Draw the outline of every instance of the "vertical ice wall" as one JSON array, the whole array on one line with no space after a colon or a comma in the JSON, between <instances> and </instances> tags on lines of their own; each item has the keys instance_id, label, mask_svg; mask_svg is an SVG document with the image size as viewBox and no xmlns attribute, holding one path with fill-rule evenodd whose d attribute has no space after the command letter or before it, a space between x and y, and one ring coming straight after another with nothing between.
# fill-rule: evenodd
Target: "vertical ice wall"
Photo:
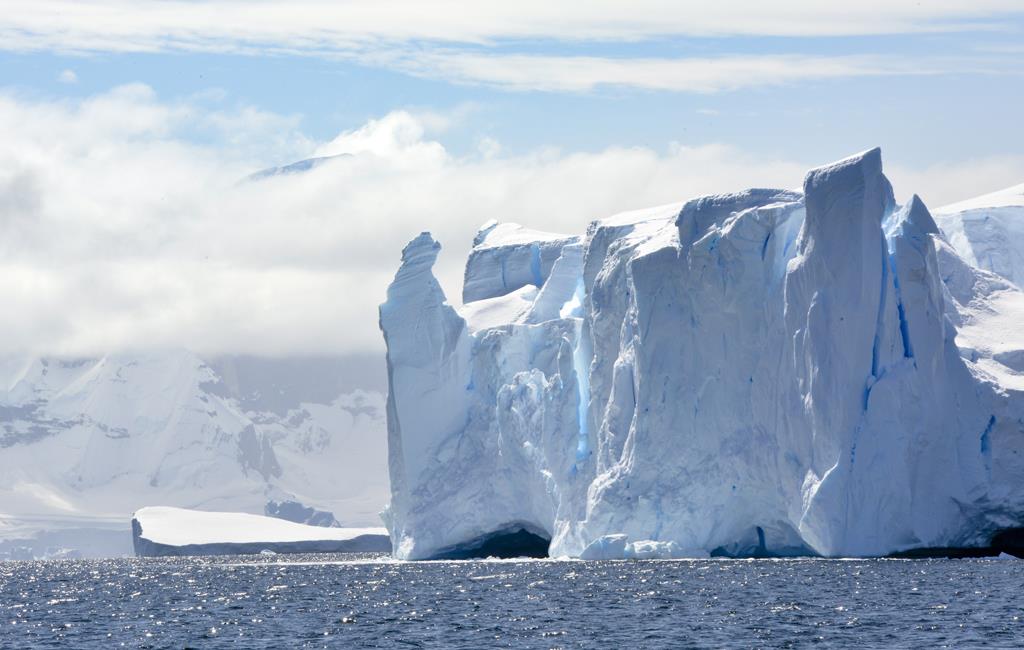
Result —
<instances>
[{"instance_id":1,"label":"vertical ice wall","mask_svg":"<svg viewBox=\"0 0 1024 650\"><path fill-rule=\"evenodd\" d=\"M545 285L529 313L505 309L500 301L520 303L520 295L496 296L474 314L519 313L520 321L482 329L450 308L431 270L440 246L425 232L405 248L401 267L380 310L380 322L388 345L389 401L389 464L394 483L391 503L384 515L397 557L409 559L454 555L481 545L494 535L522 530L550 539L556 514L563 503L563 480L570 474L577 437L577 388L573 365L573 351L581 319L556 315L573 294L575 283Z\"/></svg>"},{"instance_id":2,"label":"vertical ice wall","mask_svg":"<svg viewBox=\"0 0 1024 650\"><path fill-rule=\"evenodd\" d=\"M941 238L928 210L917 197L898 208L876 149L809 172L802 192L757 189L612 217L592 224L583 240L540 233L490 226L478 238L466 272L470 299L458 314L447 305L430 271L437 245L425 234L410 244L381 313L391 380L389 408L393 499L388 518L398 558L436 557L475 545L500 532L524 529L551 539L551 554L597 558L729 554L879 555L912 547L984 544L996 529L1024 523L1022 397L1023 381L1000 359L1024 342L1003 341L998 355L984 346L1000 312L1024 303L1019 292L962 263ZM957 343L958 325L975 342L969 352Z\"/></svg>"}]
</instances>

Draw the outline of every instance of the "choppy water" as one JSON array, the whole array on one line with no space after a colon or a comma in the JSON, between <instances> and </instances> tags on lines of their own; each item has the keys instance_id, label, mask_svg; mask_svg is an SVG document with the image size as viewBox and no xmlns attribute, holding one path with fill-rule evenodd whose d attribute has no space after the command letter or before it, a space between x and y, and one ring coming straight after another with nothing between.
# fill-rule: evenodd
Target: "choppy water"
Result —
<instances>
[{"instance_id":1,"label":"choppy water","mask_svg":"<svg viewBox=\"0 0 1024 650\"><path fill-rule=\"evenodd\" d=\"M373 556L278 556L270 558L204 558L0 563L0 647L231 647L260 648L327 647L576 648L581 647L800 647L810 645L876 647L1019 647L1024 645L1024 561L962 560L897 560L841 561L811 560L580 562L556 561L474 561L401 564Z\"/></svg>"}]
</instances>

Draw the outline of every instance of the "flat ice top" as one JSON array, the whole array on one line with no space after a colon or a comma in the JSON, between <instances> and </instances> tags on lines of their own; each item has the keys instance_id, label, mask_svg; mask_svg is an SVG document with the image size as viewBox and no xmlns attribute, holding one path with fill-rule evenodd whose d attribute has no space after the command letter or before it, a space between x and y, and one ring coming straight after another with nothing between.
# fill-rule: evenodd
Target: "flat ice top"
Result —
<instances>
[{"instance_id":1,"label":"flat ice top","mask_svg":"<svg viewBox=\"0 0 1024 650\"><path fill-rule=\"evenodd\" d=\"M610 227L632 225L648 221L673 219L677 217L685 202L677 202L653 207L622 212L599 220L600 225Z\"/></svg>"},{"instance_id":2,"label":"flat ice top","mask_svg":"<svg viewBox=\"0 0 1024 650\"><path fill-rule=\"evenodd\" d=\"M1008 207L1024 207L1024 183L1015 186L939 208L935 212L941 214L946 214L978 209Z\"/></svg>"},{"instance_id":3,"label":"flat ice top","mask_svg":"<svg viewBox=\"0 0 1024 650\"><path fill-rule=\"evenodd\" d=\"M573 236L530 229L515 223L497 223L489 222L480 229L483 236L482 240L474 247L478 249L491 248L514 245L524 245L569 239Z\"/></svg>"},{"instance_id":4,"label":"flat ice top","mask_svg":"<svg viewBox=\"0 0 1024 650\"><path fill-rule=\"evenodd\" d=\"M464 305L458 309L459 314L466 320L468 328L472 332L499 327L505 324L519 323L528 315L539 290L531 284L505 295L476 301Z\"/></svg>"},{"instance_id":5,"label":"flat ice top","mask_svg":"<svg viewBox=\"0 0 1024 650\"><path fill-rule=\"evenodd\" d=\"M299 524L276 518L243 513L199 511L173 507L154 506L141 508L133 515L142 527L141 537L156 543L174 546L198 544L321 541L345 541L364 535L388 535L387 530L382 527L352 528L330 528Z\"/></svg>"}]
</instances>

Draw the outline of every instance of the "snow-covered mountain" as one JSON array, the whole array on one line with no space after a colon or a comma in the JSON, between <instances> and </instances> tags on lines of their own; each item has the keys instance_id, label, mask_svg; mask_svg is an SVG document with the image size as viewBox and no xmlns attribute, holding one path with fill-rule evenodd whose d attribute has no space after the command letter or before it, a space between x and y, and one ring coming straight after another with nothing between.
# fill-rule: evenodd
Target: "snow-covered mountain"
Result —
<instances>
[{"instance_id":1,"label":"snow-covered mountain","mask_svg":"<svg viewBox=\"0 0 1024 650\"><path fill-rule=\"evenodd\" d=\"M940 208L935 213L936 220L949 242L961 257L976 267L993 272L1011 281L1019 287L1024 287L1024 183L1010 188Z\"/></svg>"},{"instance_id":2,"label":"snow-covered mountain","mask_svg":"<svg viewBox=\"0 0 1024 650\"><path fill-rule=\"evenodd\" d=\"M378 513L387 495L383 394L375 391L344 389L330 373L336 368L323 361L282 361L236 358L205 361L187 351L178 350L80 360L52 359L9 359L0 364L0 552L42 555L49 549L69 548L87 555L130 553L129 519L140 506L159 505L289 516L308 514L311 523L331 523L331 517L350 527L379 525Z\"/></svg>"},{"instance_id":3,"label":"snow-covered mountain","mask_svg":"<svg viewBox=\"0 0 1024 650\"><path fill-rule=\"evenodd\" d=\"M550 554L595 558L768 554L877 555L922 548L987 546L995 536L1024 523L1024 294L1009 280L972 265L945 240L920 198L897 206L877 149L807 173L802 191L756 189L624 214L592 223L584 236L537 235L516 227L487 225L477 238L466 272L467 303L451 308L431 269L441 246L426 232L409 243L379 316L388 350L388 423L391 502L385 517L397 557L409 559L463 555L506 534L527 532L550 543Z\"/></svg>"},{"instance_id":4,"label":"snow-covered mountain","mask_svg":"<svg viewBox=\"0 0 1024 650\"><path fill-rule=\"evenodd\" d=\"M338 154L336 155L324 156L305 159L281 166L272 167L258 171L246 177L245 181L257 181L272 177L302 173L313 169L329 161L351 157L351 154Z\"/></svg>"}]
</instances>

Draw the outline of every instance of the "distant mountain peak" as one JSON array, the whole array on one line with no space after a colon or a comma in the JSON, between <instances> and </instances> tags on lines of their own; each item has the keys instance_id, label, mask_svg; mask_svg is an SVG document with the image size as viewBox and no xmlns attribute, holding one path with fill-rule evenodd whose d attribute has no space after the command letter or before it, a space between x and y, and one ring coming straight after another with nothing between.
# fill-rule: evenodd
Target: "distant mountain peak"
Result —
<instances>
[{"instance_id":1,"label":"distant mountain peak","mask_svg":"<svg viewBox=\"0 0 1024 650\"><path fill-rule=\"evenodd\" d=\"M351 154L345 153L330 156L314 157L302 160L285 165L268 168L252 173L243 180L250 181L257 181L270 177L302 173L310 170L328 161L340 158L351 157Z\"/></svg>"}]
</instances>

